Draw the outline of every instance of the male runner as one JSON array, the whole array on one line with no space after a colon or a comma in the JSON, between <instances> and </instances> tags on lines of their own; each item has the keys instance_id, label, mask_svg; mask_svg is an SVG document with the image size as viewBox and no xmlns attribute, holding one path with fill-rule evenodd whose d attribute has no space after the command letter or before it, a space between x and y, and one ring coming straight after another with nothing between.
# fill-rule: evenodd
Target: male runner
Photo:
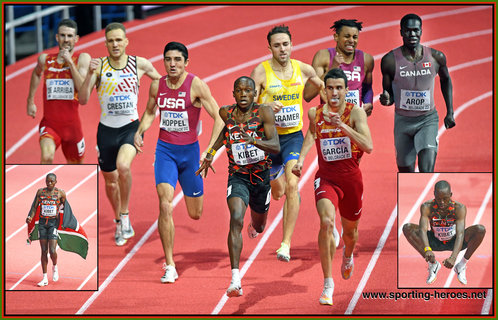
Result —
<instances>
[{"instance_id":1,"label":"male runner","mask_svg":"<svg viewBox=\"0 0 498 320\"><path fill-rule=\"evenodd\" d=\"M235 80L233 95L237 104L222 107L219 112L221 117L225 123L225 127L204 160L196 174L203 173L205 177L217 150L224 144L226 148L229 164L229 174L227 190L227 202L230 213L230 228L228 236L228 245L232 275L231 283L227 291L227 297L236 297L242 295L241 281L239 271L239 264L242 247L242 236L243 220L248 204L251 208L251 222L248 226L248 233L250 238L254 238L265 229L270 202L270 164L269 153L278 153L280 149L277 133L275 127L275 117L270 105L259 105L254 102L256 94L254 79L244 76Z\"/></svg>"},{"instance_id":2,"label":"male runner","mask_svg":"<svg viewBox=\"0 0 498 320\"><path fill-rule=\"evenodd\" d=\"M129 201L132 183L131 164L136 155L137 151L134 146L134 135L139 125L137 108L139 81L144 74L154 80L160 79L160 75L153 66L151 62L144 58L126 54L126 49L129 43L124 26L120 23L110 23L105 30L105 42L109 56L91 60L88 73L86 77L80 93L80 103L87 104L92 88L96 85L99 100L102 111L97 133L97 143L99 154L99 164L105 180L106 194L114 211L116 224L115 241L116 245L122 246L135 234L129 219Z\"/></svg>"},{"instance_id":3,"label":"male runner","mask_svg":"<svg viewBox=\"0 0 498 320\"><path fill-rule=\"evenodd\" d=\"M328 70L335 68L341 68L346 73L348 80L348 89L346 101L357 105L363 108L369 117L373 110L373 102L372 75L374 67L374 58L369 54L357 49L359 34L362 28L362 22L359 22L355 19L341 19L334 22L331 29L335 30L334 39L336 43L336 48L321 49L315 53L312 64L319 78L323 79ZM315 87L307 84L303 94L305 101L310 102L318 93Z\"/></svg>"},{"instance_id":4,"label":"male runner","mask_svg":"<svg viewBox=\"0 0 498 320\"><path fill-rule=\"evenodd\" d=\"M37 115L37 108L34 102L35 94L43 75L45 80L43 87L43 96L44 114L39 126L41 157L41 164L52 164L56 150L60 145L68 163L73 164L83 163L85 144L78 109L79 104L78 94L87 73L90 57L87 53L74 53L74 46L79 39L77 23L70 19L63 19L58 23L56 38L60 52L52 54L43 53L38 58L37 64L32 73L27 101L27 114L33 118Z\"/></svg>"},{"instance_id":5,"label":"male runner","mask_svg":"<svg viewBox=\"0 0 498 320\"><path fill-rule=\"evenodd\" d=\"M372 153L373 145L365 111L356 105L345 101L348 85L347 77L343 70L335 68L328 71L324 78L326 95L327 99L326 103L310 109L308 115L310 123L299 158L293 169L294 174L300 178L305 157L314 143L318 154L318 169L314 180L316 206L320 219L320 228L318 239L320 257L324 279L324 288L318 303L326 305L333 305L334 282L332 276L332 262L336 249L334 230L336 212L339 208L343 230L343 239L344 243L341 273L343 279L349 279L354 271L353 253L358 237L358 226L362 211L363 185L362 174L359 168L359 162L364 152Z\"/></svg>"},{"instance_id":6,"label":"male runner","mask_svg":"<svg viewBox=\"0 0 498 320\"><path fill-rule=\"evenodd\" d=\"M443 261L443 265L447 268L453 268L460 283L467 284L466 273L466 266L467 262L483 240L486 231L484 226L479 224L465 228L466 206L456 201L452 200L452 194L450 185L447 181L441 180L436 183L434 189L434 199L423 203L420 209L421 214L420 218L419 225L410 223L403 225L403 232L408 241L428 263L428 273L427 284L432 284L435 280L442 265L437 261L433 251L451 251L451 256ZM458 253L467 248L464 256L460 262L455 265Z\"/></svg>"},{"instance_id":7,"label":"male runner","mask_svg":"<svg viewBox=\"0 0 498 320\"><path fill-rule=\"evenodd\" d=\"M258 103L268 103L276 101L282 102L282 104L273 104L272 108L275 113L276 122L280 145L280 153L276 155L269 155L272 161L271 176L271 186L273 199L279 200L285 193L286 197L283 209L283 238L280 247L277 251L277 259L288 262L290 258L291 239L297 219L300 207L300 199L298 189L298 178L292 173L292 169L299 156L303 140L302 128L303 124L303 103L302 98L304 86L310 80L320 91L323 87L323 83L310 65L290 58L292 45L290 32L287 26L282 25L273 27L267 35L267 39L272 58L261 63L252 71L251 76L256 84Z\"/></svg>"},{"instance_id":8,"label":"male runner","mask_svg":"<svg viewBox=\"0 0 498 320\"><path fill-rule=\"evenodd\" d=\"M437 74L439 75L442 95L445 101L447 111L444 120L445 127L449 129L455 126L453 111L452 84L446 61L445 55L440 51L421 45L420 40L422 33L422 21L420 17L414 14L407 14L402 18L400 23L403 42L402 46L392 50L383 57L381 63L383 92L378 100L385 106L395 104L394 136L396 152L396 160L399 172L414 172L416 159L418 156L418 167L420 172L433 172L438 148L438 115L435 107L434 96L434 80Z\"/></svg>"},{"instance_id":9,"label":"male runner","mask_svg":"<svg viewBox=\"0 0 498 320\"><path fill-rule=\"evenodd\" d=\"M135 146L140 153L143 146L143 134L152 125L158 106L160 113L160 123L159 138L157 142L154 167L157 193L159 198L160 206L158 222L158 228L165 256L164 274L161 279L161 283L173 283L178 277L173 256L173 248L175 232L173 217L173 201L176 184L178 180L183 190L185 202L189 216L195 220L200 219L203 209L203 182L201 176L196 176L195 172L199 167L199 153L198 130L200 113L202 105L214 120L212 135L205 154L214 143L223 127L223 123L218 114L219 107L206 83L192 73L187 72L185 68L189 62L187 47L180 42L168 42L165 47L163 54L165 67L167 74L158 81L153 81L150 88L148 103L135 136Z\"/></svg>"}]
</instances>

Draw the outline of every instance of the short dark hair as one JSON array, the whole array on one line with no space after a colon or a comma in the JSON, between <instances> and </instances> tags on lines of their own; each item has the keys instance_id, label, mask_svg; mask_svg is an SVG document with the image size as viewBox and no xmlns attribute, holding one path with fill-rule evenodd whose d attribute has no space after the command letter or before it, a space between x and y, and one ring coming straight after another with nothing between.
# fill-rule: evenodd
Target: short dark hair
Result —
<instances>
[{"instance_id":1,"label":"short dark hair","mask_svg":"<svg viewBox=\"0 0 498 320\"><path fill-rule=\"evenodd\" d=\"M356 28L359 30L357 31L361 31L363 22L358 22L357 19L342 19L335 21L333 25L329 28L335 30L336 33L340 33L341 30L344 26Z\"/></svg>"},{"instance_id":2,"label":"short dark hair","mask_svg":"<svg viewBox=\"0 0 498 320\"><path fill-rule=\"evenodd\" d=\"M245 80L250 83L253 89L255 89L255 83L253 79L249 77L245 76L242 76L238 78L234 81L234 88L243 80Z\"/></svg>"},{"instance_id":3,"label":"short dark hair","mask_svg":"<svg viewBox=\"0 0 498 320\"><path fill-rule=\"evenodd\" d=\"M289 27L284 25L277 25L279 26L274 26L269 32L267 35L267 40L269 45L271 45L271 36L275 34L282 33L284 33L288 35L290 40L292 40L291 38L291 34L289 30Z\"/></svg>"},{"instance_id":4,"label":"short dark hair","mask_svg":"<svg viewBox=\"0 0 498 320\"><path fill-rule=\"evenodd\" d=\"M126 36L126 30L123 24L118 22L112 22L107 25L105 29L105 34L113 30L119 29L123 31Z\"/></svg>"},{"instance_id":5,"label":"short dark hair","mask_svg":"<svg viewBox=\"0 0 498 320\"><path fill-rule=\"evenodd\" d=\"M347 77L343 70L339 68L334 68L330 70L329 70L325 76L324 78L324 82L326 85L327 80L330 79L342 79L344 80L345 88L347 88Z\"/></svg>"},{"instance_id":6,"label":"short dark hair","mask_svg":"<svg viewBox=\"0 0 498 320\"><path fill-rule=\"evenodd\" d=\"M447 189L451 194L451 189L450 185L447 181L443 180L440 180L442 181L438 181L435 185L434 190L435 193L438 190L443 190Z\"/></svg>"},{"instance_id":7,"label":"short dark hair","mask_svg":"<svg viewBox=\"0 0 498 320\"><path fill-rule=\"evenodd\" d=\"M46 177L47 180L50 176L54 177L55 180L57 180L57 178L55 174L53 173L48 173Z\"/></svg>"},{"instance_id":8,"label":"short dark hair","mask_svg":"<svg viewBox=\"0 0 498 320\"><path fill-rule=\"evenodd\" d=\"M170 42L165 45L163 53L163 59L168 51L172 50L176 50L180 51L185 61L188 60L188 50L184 44L177 42Z\"/></svg>"},{"instance_id":9,"label":"short dark hair","mask_svg":"<svg viewBox=\"0 0 498 320\"><path fill-rule=\"evenodd\" d=\"M71 19L63 19L58 23L57 30L57 34L59 31L60 27L64 26L66 27L75 29L75 34L78 34L78 29L77 25L75 21Z\"/></svg>"},{"instance_id":10,"label":"short dark hair","mask_svg":"<svg viewBox=\"0 0 498 320\"><path fill-rule=\"evenodd\" d=\"M404 25L408 20L413 19L418 20L420 22L420 26L422 26L422 20L418 15L411 13L409 14L405 14L407 15L403 16L400 22L400 28L403 28Z\"/></svg>"}]
</instances>

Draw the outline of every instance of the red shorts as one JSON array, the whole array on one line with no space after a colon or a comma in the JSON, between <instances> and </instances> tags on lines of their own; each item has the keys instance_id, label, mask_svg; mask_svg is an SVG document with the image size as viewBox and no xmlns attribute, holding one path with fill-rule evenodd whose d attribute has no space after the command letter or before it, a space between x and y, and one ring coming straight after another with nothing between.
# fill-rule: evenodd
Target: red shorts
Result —
<instances>
[{"instance_id":1,"label":"red shorts","mask_svg":"<svg viewBox=\"0 0 498 320\"><path fill-rule=\"evenodd\" d=\"M39 126L40 140L47 138L53 139L57 149L61 145L65 158L69 161L78 161L83 158L85 151L85 144L81 125L80 121L70 121L66 124L55 123L48 121L44 118L43 118Z\"/></svg>"},{"instance_id":2,"label":"red shorts","mask_svg":"<svg viewBox=\"0 0 498 320\"><path fill-rule=\"evenodd\" d=\"M333 173L333 179L329 176L323 175L318 171L315 177L314 185L315 193L315 202L317 202L321 199L325 198L330 200L336 209L338 209L341 216L351 221L356 221L361 217L362 211L363 188L362 175L360 169L344 174Z\"/></svg>"}]
</instances>

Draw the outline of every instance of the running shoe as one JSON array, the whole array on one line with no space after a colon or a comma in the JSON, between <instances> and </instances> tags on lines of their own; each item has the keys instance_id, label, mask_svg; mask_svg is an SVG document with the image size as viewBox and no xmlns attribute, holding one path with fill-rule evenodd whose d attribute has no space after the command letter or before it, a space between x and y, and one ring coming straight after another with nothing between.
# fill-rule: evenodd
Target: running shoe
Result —
<instances>
[{"instance_id":1,"label":"running shoe","mask_svg":"<svg viewBox=\"0 0 498 320\"><path fill-rule=\"evenodd\" d=\"M240 282L236 283L235 284L232 280L228 289L226 293L228 297L237 297L242 296L243 292L241 287L241 283Z\"/></svg>"},{"instance_id":2,"label":"running shoe","mask_svg":"<svg viewBox=\"0 0 498 320\"><path fill-rule=\"evenodd\" d=\"M48 284L48 278L44 277L41 282L40 281L37 285L40 287L47 286Z\"/></svg>"},{"instance_id":3,"label":"running shoe","mask_svg":"<svg viewBox=\"0 0 498 320\"><path fill-rule=\"evenodd\" d=\"M57 265L54 265L53 268L53 281L56 282L59 280L58 268Z\"/></svg>"},{"instance_id":4,"label":"running shoe","mask_svg":"<svg viewBox=\"0 0 498 320\"><path fill-rule=\"evenodd\" d=\"M115 219L114 221L116 222L115 240L116 245L119 246L123 246L127 241L127 240L123 238L122 231L122 226L121 221L117 223Z\"/></svg>"},{"instance_id":5,"label":"running shoe","mask_svg":"<svg viewBox=\"0 0 498 320\"><path fill-rule=\"evenodd\" d=\"M454 270L457 275L458 280L461 284L465 285L467 284L466 273L466 265L465 265L462 267L458 267L459 265L457 264L454 268Z\"/></svg>"},{"instance_id":6,"label":"running shoe","mask_svg":"<svg viewBox=\"0 0 498 320\"><path fill-rule=\"evenodd\" d=\"M437 278L437 274L441 268L441 265L437 260L436 263L432 264L433 263L429 263L428 271L428 275L426 283L429 284L433 283L436 279Z\"/></svg>"},{"instance_id":7,"label":"running shoe","mask_svg":"<svg viewBox=\"0 0 498 320\"><path fill-rule=\"evenodd\" d=\"M343 251L343 256L341 268L341 274L344 280L345 279L346 280L350 278L352 275L354 267L353 255L352 254L350 258L346 258Z\"/></svg>"},{"instance_id":8,"label":"running shoe","mask_svg":"<svg viewBox=\"0 0 498 320\"><path fill-rule=\"evenodd\" d=\"M333 293L333 288L324 288L320 297L319 302L322 305L333 305L333 301L332 297Z\"/></svg>"},{"instance_id":9,"label":"running shoe","mask_svg":"<svg viewBox=\"0 0 498 320\"><path fill-rule=\"evenodd\" d=\"M178 275L175 266L170 265L166 265L166 263L164 263L163 266L163 270L165 270L165 272L163 276L161 278L161 282L164 283L174 283L177 278L178 280Z\"/></svg>"},{"instance_id":10,"label":"running shoe","mask_svg":"<svg viewBox=\"0 0 498 320\"><path fill-rule=\"evenodd\" d=\"M135 235L135 233L132 227L130 222L129 215L127 214L120 214L122 229L122 235L125 240L129 239Z\"/></svg>"},{"instance_id":11,"label":"running shoe","mask_svg":"<svg viewBox=\"0 0 498 320\"><path fill-rule=\"evenodd\" d=\"M283 242L282 241L281 246L276 252L277 252L277 259L281 261L289 262L290 260L290 248L288 245Z\"/></svg>"},{"instance_id":12,"label":"running shoe","mask_svg":"<svg viewBox=\"0 0 498 320\"><path fill-rule=\"evenodd\" d=\"M257 237L259 233L256 231L252 225L252 221L248 226L247 230L249 238L253 239Z\"/></svg>"}]
</instances>

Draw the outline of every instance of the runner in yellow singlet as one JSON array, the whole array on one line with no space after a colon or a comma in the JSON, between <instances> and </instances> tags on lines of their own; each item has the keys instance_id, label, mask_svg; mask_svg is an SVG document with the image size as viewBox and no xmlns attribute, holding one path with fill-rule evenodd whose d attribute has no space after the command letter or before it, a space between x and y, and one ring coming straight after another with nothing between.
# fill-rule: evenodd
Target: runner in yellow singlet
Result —
<instances>
[{"instance_id":1,"label":"runner in yellow singlet","mask_svg":"<svg viewBox=\"0 0 498 320\"><path fill-rule=\"evenodd\" d=\"M299 212L300 201L298 190L298 178L292 173L292 169L298 158L303 141L303 135L301 130L303 125L303 89L307 81L311 81L322 93L324 84L317 75L311 65L290 58L292 46L290 30L287 26L281 25L272 28L267 36L269 48L272 54L272 58L261 63L252 71L251 78L255 80L259 104L275 101L282 101L283 107L274 107L275 117L280 142L281 152L275 155L270 155L272 161L271 176L272 197L278 201L285 193L286 197L283 212L283 238L280 247L277 251L277 258L282 261L289 261L291 239Z\"/></svg>"}]
</instances>

